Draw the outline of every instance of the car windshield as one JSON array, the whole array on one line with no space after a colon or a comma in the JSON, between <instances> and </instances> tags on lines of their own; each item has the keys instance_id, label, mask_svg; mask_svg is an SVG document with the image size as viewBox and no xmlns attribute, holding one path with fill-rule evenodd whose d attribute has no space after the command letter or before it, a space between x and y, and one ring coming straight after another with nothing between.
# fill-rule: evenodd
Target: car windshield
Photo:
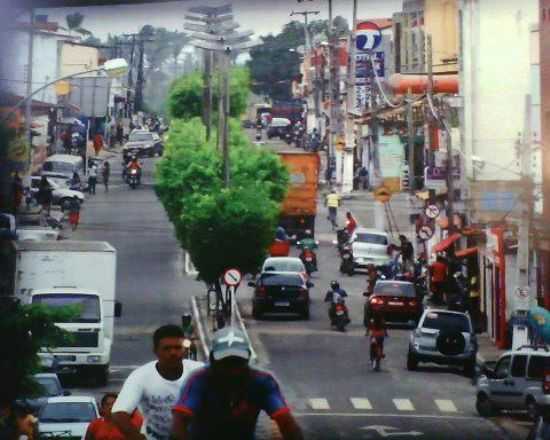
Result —
<instances>
[{"instance_id":1,"label":"car windshield","mask_svg":"<svg viewBox=\"0 0 550 440\"><path fill-rule=\"evenodd\" d=\"M389 281L391 282L377 282L374 289L374 294L381 296L393 296L416 297L415 286L411 283L396 283Z\"/></svg>"},{"instance_id":2,"label":"car windshield","mask_svg":"<svg viewBox=\"0 0 550 440\"><path fill-rule=\"evenodd\" d=\"M66 173L72 173L74 169L74 165L70 163L61 161L46 161L43 165L42 169L47 172L56 172L68 174Z\"/></svg>"},{"instance_id":3,"label":"car windshield","mask_svg":"<svg viewBox=\"0 0 550 440\"><path fill-rule=\"evenodd\" d=\"M357 232L354 241L356 242L372 244L383 245L387 245L388 241L387 237L383 235L370 233L365 233Z\"/></svg>"},{"instance_id":4,"label":"car windshield","mask_svg":"<svg viewBox=\"0 0 550 440\"><path fill-rule=\"evenodd\" d=\"M302 287L304 283L303 279L300 275L284 274L268 274L270 273L262 275L261 283L266 286L274 286L281 285L297 287Z\"/></svg>"},{"instance_id":5,"label":"car windshield","mask_svg":"<svg viewBox=\"0 0 550 440\"><path fill-rule=\"evenodd\" d=\"M264 271L269 272L303 272L304 268L303 263L298 261L286 260L280 260L276 261L270 260L265 263L264 267Z\"/></svg>"},{"instance_id":6,"label":"car windshield","mask_svg":"<svg viewBox=\"0 0 550 440\"><path fill-rule=\"evenodd\" d=\"M129 142L141 142L152 141L153 137L151 133L134 133L129 136Z\"/></svg>"},{"instance_id":7,"label":"car windshield","mask_svg":"<svg viewBox=\"0 0 550 440\"><path fill-rule=\"evenodd\" d=\"M53 397L61 395L62 391L59 386L58 382L55 378L49 377L36 377L35 379L39 384L42 388L45 395L49 397Z\"/></svg>"},{"instance_id":8,"label":"car windshield","mask_svg":"<svg viewBox=\"0 0 550 440\"><path fill-rule=\"evenodd\" d=\"M458 331L462 333L469 333L471 329L467 317L463 315L438 312L427 313L427 314L422 325L423 328L438 330L453 331Z\"/></svg>"},{"instance_id":9,"label":"car windshield","mask_svg":"<svg viewBox=\"0 0 550 440\"><path fill-rule=\"evenodd\" d=\"M68 307L72 311L74 316L66 322L87 323L98 323L101 321L100 312L99 297L92 295L66 294L42 294L33 296L32 300L33 304L40 304L54 308Z\"/></svg>"},{"instance_id":10,"label":"car windshield","mask_svg":"<svg viewBox=\"0 0 550 440\"><path fill-rule=\"evenodd\" d=\"M84 423L93 421L96 417L96 413L92 404L87 402L57 402L53 403L47 403L42 409L39 416L39 421L42 423Z\"/></svg>"}]
</instances>

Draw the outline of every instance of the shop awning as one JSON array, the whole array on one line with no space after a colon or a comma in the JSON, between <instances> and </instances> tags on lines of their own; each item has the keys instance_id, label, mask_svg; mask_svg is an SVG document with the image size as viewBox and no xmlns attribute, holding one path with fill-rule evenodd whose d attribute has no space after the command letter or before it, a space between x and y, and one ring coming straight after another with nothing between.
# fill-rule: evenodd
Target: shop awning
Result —
<instances>
[{"instance_id":1,"label":"shop awning","mask_svg":"<svg viewBox=\"0 0 550 440\"><path fill-rule=\"evenodd\" d=\"M437 253L442 252L446 250L462 236L458 233L454 233L447 238L438 243L433 247L432 251L433 253Z\"/></svg>"},{"instance_id":2,"label":"shop awning","mask_svg":"<svg viewBox=\"0 0 550 440\"><path fill-rule=\"evenodd\" d=\"M455 252L456 257L461 258L463 258L471 256L477 254L478 250L478 248L476 247L471 247L463 249Z\"/></svg>"}]
</instances>

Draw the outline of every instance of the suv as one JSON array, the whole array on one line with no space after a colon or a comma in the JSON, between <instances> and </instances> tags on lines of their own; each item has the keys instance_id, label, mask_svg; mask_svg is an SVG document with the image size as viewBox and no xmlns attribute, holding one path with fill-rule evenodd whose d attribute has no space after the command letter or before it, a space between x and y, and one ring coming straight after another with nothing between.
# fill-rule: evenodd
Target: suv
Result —
<instances>
[{"instance_id":1,"label":"suv","mask_svg":"<svg viewBox=\"0 0 550 440\"><path fill-rule=\"evenodd\" d=\"M516 350L504 353L493 366L489 367L491 363L487 363L482 374L477 381L476 407L479 414L484 417L489 417L501 409L510 410L526 410L531 418L535 419L538 412L538 407L550 406L550 393L546 393L543 387L543 380L545 371L550 365L550 352L547 346L538 347L534 346L522 346Z\"/></svg>"},{"instance_id":2,"label":"suv","mask_svg":"<svg viewBox=\"0 0 550 440\"><path fill-rule=\"evenodd\" d=\"M441 309L427 309L423 313L415 330L411 333L407 361L407 370L415 370L420 362L429 362L446 365L462 365L466 375L472 376L475 370L476 356L478 347L477 340L469 314Z\"/></svg>"}]
</instances>

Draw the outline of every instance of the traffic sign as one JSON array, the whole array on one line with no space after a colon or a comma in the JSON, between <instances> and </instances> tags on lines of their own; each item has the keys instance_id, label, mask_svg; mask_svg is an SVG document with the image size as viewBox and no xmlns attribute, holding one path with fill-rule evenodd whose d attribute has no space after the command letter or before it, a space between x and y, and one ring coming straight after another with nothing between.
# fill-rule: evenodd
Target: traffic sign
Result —
<instances>
[{"instance_id":1,"label":"traffic sign","mask_svg":"<svg viewBox=\"0 0 550 440\"><path fill-rule=\"evenodd\" d=\"M223 279L224 279L224 283L228 286L235 286L239 285L242 279L242 275L240 271L237 269L232 268L225 271Z\"/></svg>"},{"instance_id":2,"label":"traffic sign","mask_svg":"<svg viewBox=\"0 0 550 440\"><path fill-rule=\"evenodd\" d=\"M388 203L391 198L392 193L391 192L388 187L383 186L381 186L375 190L374 195L375 198L378 202L383 203Z\"/></svg>"},{"instance_id":3,"label":"traffic sign","mask_svg":"<svg viewBox=\"0 0 550 440\"><path fill-rule=\"evenodd\" d=\"M417 234L418 238L422 241L427 241L433 237L434 233L434 229L429 225L423 225L419 230Z\"/></svg>"},{"instance_id":4,"label":"traffic sign","mask_svg":"<svg viewBox=\"0 0 550 440\"><path fill-rule=\"evenodd\" d=\"M434 219L438 218L440 214L440 210L438 206L436 205L430 204L432 205L428 205L425 209L425 214L428 218L433 219Z\"/></svg>"},{"instance_id":5,"label":"traffic sign","mask_svg":"<svg viewBox=\"0 0 550 440\"><path fill-rule=\"evenodd\" d=\"M378 25L372 22L366 21L357 24L356 31L356 46L358 50L363 51L368 51L376 49L381 43L382 39L382 33Z\"/></svg>"}]
</instances>

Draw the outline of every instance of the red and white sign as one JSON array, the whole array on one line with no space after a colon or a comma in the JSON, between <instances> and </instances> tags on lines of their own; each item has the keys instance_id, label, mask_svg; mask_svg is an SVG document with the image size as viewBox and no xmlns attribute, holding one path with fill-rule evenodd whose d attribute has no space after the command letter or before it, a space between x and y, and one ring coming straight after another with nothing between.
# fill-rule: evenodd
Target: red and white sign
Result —
<instances>
[{"instance_id":1,"label":"red and white sign","mask_svg":"<svg viewBox=\"0 0 550 440\"><path fill-rule=\"evenodd\" d=\"M239 285L242 279L242 275L240 271L237 269L232 268L234 269L228 269L224 274L224 283L228 286L235 286Z\"/></svg>"}]
</instances>

